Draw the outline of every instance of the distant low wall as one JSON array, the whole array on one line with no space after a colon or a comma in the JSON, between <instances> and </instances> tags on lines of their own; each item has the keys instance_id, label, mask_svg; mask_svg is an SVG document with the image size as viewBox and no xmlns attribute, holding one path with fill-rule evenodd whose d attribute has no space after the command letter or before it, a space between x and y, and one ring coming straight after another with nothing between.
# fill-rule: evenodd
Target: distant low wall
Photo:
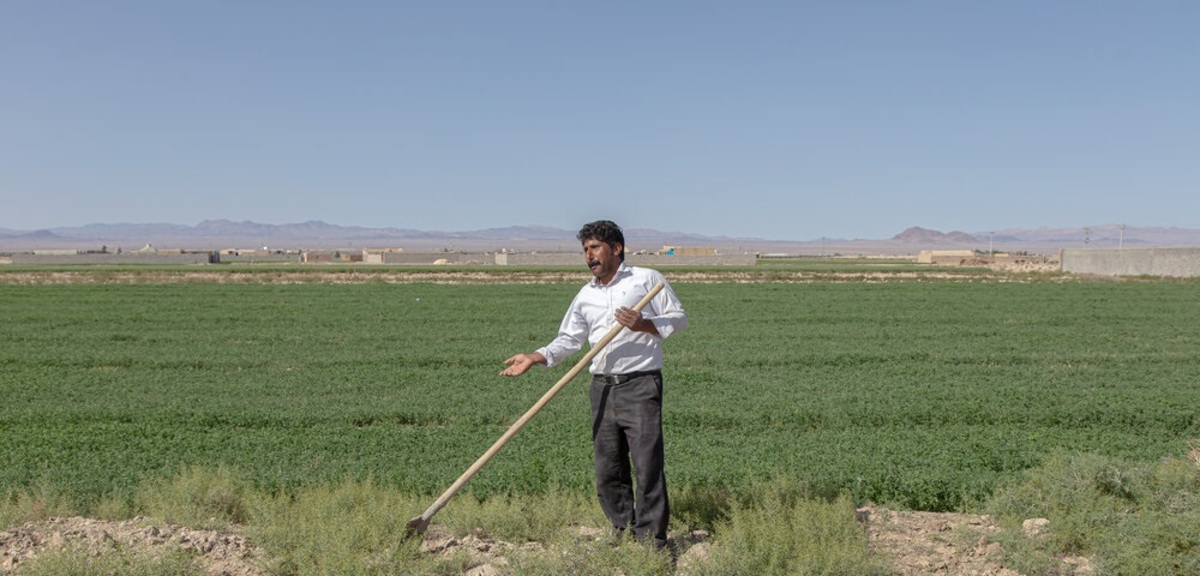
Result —
<instances>
[{"instance_id":1,"label":"distant low wall","mask_svg":"<svg viewBox=\"0 0 1200 576\"><path fill-rule=\"evenodd\" d=\"M629 263L633 265L644 266L653 268L675 266L710 266L714 265L721 266L729 265L738 266L754 266L757 262L757 256L753 254L694 255L636 254L630 254L627 258Z\"/></svg>"},{"instance_id":2,"label":"distant low wall","mask_svg":"<svg viewBox=\"0 0 1200 576\"><path fill-rule=\"evenodd\" d=\"M1117 276L1141 276L1200 277L1200 247L1183 247L1179 248L1078 249L1063 249L1061 257L1063 272Z\"/></svg>"},{"instance_id":3,"label":"distant low wall","mask_svg":"<svg viewBox=\"0 0 1200 576\"><path fill-rule=\"evenodd\" d=\"M491 254L481 253L451 252L390 252L382 254L382 264L395 265L417 265L450 264L492 264L493 260Z\"/></svg>"},{"instance_id":4,"label":"distant low wall","mask_svg":"<svg viewBox=\"0 0 1200 576\"><path fill-rule=\"evenodd\" d=\"M495 253L494 264L504 266L569 266L576 265L581 267L585 264L582 252L519 253L515 252L504 253Z\"/></svg>"},{"instance_id":5,"label":"distant low wall","mask_svg":"<svg viewBox=\"0 0 1200 576\"><path fill-rule=\"evenodd\" d=\"M224 254L220 256L220 263L233 264L297 264L301 262L301 256L297 254L246 255L236 255Z\"/></svg>"}]
</instances>

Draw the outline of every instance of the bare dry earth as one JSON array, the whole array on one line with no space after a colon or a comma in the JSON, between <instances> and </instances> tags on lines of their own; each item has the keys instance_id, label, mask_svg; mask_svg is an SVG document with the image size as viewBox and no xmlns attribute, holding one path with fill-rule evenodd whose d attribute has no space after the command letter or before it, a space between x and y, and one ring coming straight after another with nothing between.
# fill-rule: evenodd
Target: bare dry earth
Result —
<instances>
[{"instance_id":1,"label":"bare dry earth","mask_svg":"<svg viewBox=\"0 0 1200 576\"><path fill-rule=\"evenodd\" d=\"M13 574L19 567L35 560L39 554L78 546L95 556L120 549L154 555L178 549L194 556L209 576L266 576L267 555L246 538L236 526L223 531L194 530L177 526L151 524L146 518L110 522L72 516L31 523L0 532L0 574ZM987 516L965 514L895 511L877 506L859 509L858 516L868 534L872 552L887 558L895 575L935 574L946 576L1022 576L1004 565L1000 544L990 538L1000 530ZM507 556L519 549L523 553L554 552L538 542L518 544L495 540L481 533L458 538L432 526L421 548L425 554L447 555L465 552L475 559L466 576L507 575ZM678 573L683 574L706 560L711 545L708 533L697 531L673 536L678 555ZM1092 573L1087 559L1066 559L1066 572L1084 575ZM598 540L605 537L601 530L580 528L578 540Z\"/></svg>"}]
</instances>

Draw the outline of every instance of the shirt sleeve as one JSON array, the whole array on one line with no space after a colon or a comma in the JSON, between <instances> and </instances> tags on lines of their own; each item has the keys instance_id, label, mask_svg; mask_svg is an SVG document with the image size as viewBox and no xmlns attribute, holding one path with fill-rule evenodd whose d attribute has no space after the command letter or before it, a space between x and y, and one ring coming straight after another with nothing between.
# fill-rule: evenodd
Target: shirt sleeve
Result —
<instances>
[{"instance_id":1,"label":"shirt sleeve","mask_svg":"<svg viewBox=\"0 0 1200 576\"><path fill-rule=\"evenodd\" d=\"M582 349L583 345L587 340L588 332L588 324L581 313L578 295L568 309L560 326L558 336L544 347L535 350L546 358L546 366L552 368Z\"/></svg>"},{"instance_id":2,"label":"shirt sleeve","mask_svg":"<svg viewBox=\"0 0 1200 576\"><path fill-rule=\"evenodd\" d=\"M662 282L665 287L651 301L651 314L647 314L643 310L643 316L647 317L655 326L660 337L665 339L674 333L687 327L689 320L686 312L670 285L662 275L656 272L653 279L653 283Z\"/></svg>"}]
</instances>

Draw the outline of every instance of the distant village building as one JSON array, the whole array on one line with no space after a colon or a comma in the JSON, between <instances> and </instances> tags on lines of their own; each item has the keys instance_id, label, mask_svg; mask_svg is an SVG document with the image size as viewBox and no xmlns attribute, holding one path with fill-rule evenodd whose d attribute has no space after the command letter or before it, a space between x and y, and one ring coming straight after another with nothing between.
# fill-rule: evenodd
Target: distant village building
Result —
<instances>
[{"instance_id":1,"label":"distant village building","mask_svg":"<svg viewBox=\"0 0 1200 576\"><path fill-rule=\"evenodd\" d=\"M301 262L306 264L329 263L334 263L334 254L330 252L306 251L301 254Z\"/></svg>"},{"instance_id":2,"label":"distant village building","mask_svg":"<svg viewBox=\"0 0 1200 576\"><path fill-rule=\"evenodd\" d=\"M658 254L672 256L718 256L717 248L709 247L696 247L674 246L663 246Z\"/></svg>"},{"instance_id":3,"label":"distant village building","mask_svg":"<svg viewBox=\"0 0 1200 576\"><path fill-rule=\"evenodd\" d=\"M972 250L923 250L918 253L917 263L926 264L952 264L957 265L965 259L975 258L975 252Z\"/></svg>"},{"instance_id":4,"label":"distant village building","mask_svg":"<svg viewBox=\"0 0 1200 576\"><path fill-rule=\"evenodd\" d=\"M362 262L368 264L386 264L388 254L403 254L404 248L385 248L381 249L369 248L362 251Z\"/></svg>"}]
</instances>

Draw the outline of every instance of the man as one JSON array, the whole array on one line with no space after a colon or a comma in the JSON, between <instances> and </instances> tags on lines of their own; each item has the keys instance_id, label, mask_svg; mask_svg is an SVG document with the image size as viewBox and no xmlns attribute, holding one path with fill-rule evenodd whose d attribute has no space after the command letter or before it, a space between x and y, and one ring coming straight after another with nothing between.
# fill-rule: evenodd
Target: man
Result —
<instances>
[{"instance_id":1,"label":"man","mask_svg":"<svg viewBox=\"0 0 1200 576\"><path fill-rule=\"evenodd\" d=\"M617 324L627 327L592 359L590 369L592 376L590 393L596 485L600 505L616 532L631 529L638 540L653 540L658 548L666 547L669 507L665 476L661 411L662 397L662 339L688 326L687 314L662 274L654 270L625 264L625 242L621 228L611 221L603 220L584 225L577 236L594 279L582 287L566 312L557 337L546 346L531 353L517 354L507 359L501 376L518 377L535 365L555 366L581 349L585 341L593 346ZM665 287L639 312L632 309L660 281Z\"/></svg>"}]
</instances>

